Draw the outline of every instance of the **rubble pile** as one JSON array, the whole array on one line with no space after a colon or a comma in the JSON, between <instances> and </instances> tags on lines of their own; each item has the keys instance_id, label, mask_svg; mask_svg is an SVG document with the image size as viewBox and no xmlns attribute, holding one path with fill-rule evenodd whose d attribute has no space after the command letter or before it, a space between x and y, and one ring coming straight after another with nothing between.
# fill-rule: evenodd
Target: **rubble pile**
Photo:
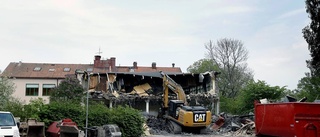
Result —
<instances>
[{"instance_id":1,"label":"rubble pile","mask_svg":"<svg viewBox=\"0 0 320 137\"><path fill-rule=\"evenodd\" d=\"M254 135L255 124L254 121L254 116L253 114L245 115L240 115L242 116L236 115L231 115L223 113L218 116L213 115L213 123L211 127L211 130L217 134L222 135L243 136L241 135Z\"/></svg>"},{"instance_id":2,"label":"rubble pile","mask_svg":"<svg viewBox=\"0 0 320 137\"><path fill-rule=\"evenodd\" d=\"M254 133L255 128L255 124L253 120L254 118L253 114L245 115L237 116L239 115L231 115L222 113L218 116L213 114L212 119L213 121L210 127L208 127L208 133L206 134L217 135L238 136L244 136L248 135L250 136L254 136L255 132ZM170 134L170 130L167 124L166 123L165 119L159 118L155 116L144 113L143 114L146 120L146 128L150 134L157 135L166 135ZM188 133L184 133L182 134L186 134Z\"/></svg>"},{"instance_id":3,"label":"rubble pile","mask_svg":"<svg viewBox=\"0 0 320 137\"><path fill-rule=\"evenodd\" d=\"M166 124L166 123L165 119L159 118L156 117L156 116L145 114L143 114L146 119L146 125L147 125L149 129L149 133L151 134L158 135L165 135L170 133L170 129L169 128Z\"/></svg>"}]
</instances>

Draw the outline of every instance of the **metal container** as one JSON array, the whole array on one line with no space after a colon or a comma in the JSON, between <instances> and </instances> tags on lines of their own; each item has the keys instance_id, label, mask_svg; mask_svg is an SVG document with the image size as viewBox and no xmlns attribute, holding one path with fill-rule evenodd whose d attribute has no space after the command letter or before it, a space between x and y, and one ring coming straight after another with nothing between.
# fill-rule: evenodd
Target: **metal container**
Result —
<instances>
[{"instance_id":1,"label":"metal container","mask_svg":"<svg viewBox=\"0 0 320 137\"><path fill-rule=\"evenodd\" d=\"M285 137L320 137L320 103L293 102L283 103L272 103L262 104L255 101L255 119L256 135L278 136Z\"/></svg>"}]
</instances>

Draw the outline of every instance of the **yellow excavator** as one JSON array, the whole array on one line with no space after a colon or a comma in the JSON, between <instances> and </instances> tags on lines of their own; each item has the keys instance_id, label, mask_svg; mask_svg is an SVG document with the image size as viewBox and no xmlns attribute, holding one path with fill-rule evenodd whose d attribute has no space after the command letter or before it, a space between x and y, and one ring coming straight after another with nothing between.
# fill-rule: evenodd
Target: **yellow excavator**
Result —
<instances>
[{"instance_id":1,"label":"yellow excavator","mask_svg":"<svg viewBox=\"0 0 320 137\"><path fill-rule=\"evenodd\" d=\"M170 126L171 132L175 134L179 134L184 131L188 131L201 133L205 133L206 131L206 127L210 125L211 123L211 113L208 109L201 106L190 106L188 105L185 93L182 87L166 74L162 72L161 73L163 81L164 92L163 95L163 103L161 108L160 108L158 117L162 117L165 118ZM173 100L169 100L169 89L174 92L177 96L177 99Z\"/></svg>"}]
</instances>

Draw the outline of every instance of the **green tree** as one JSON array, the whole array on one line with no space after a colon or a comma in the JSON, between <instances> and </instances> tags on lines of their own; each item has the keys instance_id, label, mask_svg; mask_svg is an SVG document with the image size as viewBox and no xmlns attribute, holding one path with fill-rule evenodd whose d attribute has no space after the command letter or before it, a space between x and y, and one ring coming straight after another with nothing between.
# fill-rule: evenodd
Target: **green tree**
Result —
<instances>
[{"instance_id":1,"label":"green tree","mask_svg":"<svg viewBox=\"0 0 320 137\"><path fill-rule=\"evenodd\" d=\"M211 41L204 46L207 50L207 57L213 61L215 66L216 64L219 70L217 71L221 72L218 81L218 85L221 95L230 98L235 98L238 94L241 88L245 87L248 81L253 80L253 75L251 70L247 66L248 52L241 41L239 40L225 38L217 41L215 44Z\"/></svg>"},{"instance_id":2,"label":"green tree","mask_svg":"<svg viewBox=\"0 0 320 137\"><path fill-rule=\"evenodd\" d=\"M7 106L5 105L10 105L10 103L9 102L15 98L12 97L12 93L13 94L15 90L15 86L13 82L7 77L5 76L1 76L0 79L0 105L1 103L0 108L0 110L4 110Z\"/></svg>"},{"instance_id":3,"label":"green tree","mask_svg":"<svg viewBox=\"0 0 320 137\"><path fill-rule=\"evenodd\" d=\"M65 118L69 118L76 122L79 127L81 128L85 127L85 108L78 103L70 101L59 101L55 102L50 102L50 103L45 105L42 107L41 108L38 114L38 118L39 117L41 121L45 122L46 126L49 126L52 122L61 120Z\"/></svg>"},{"instance_id":4,"label":"green tree","mask_svg":"<svg viewBox=\"0 0 320 137\"><path fill-rule=\"evenodd\" d=\"M24 115L20 116L21 120L27 120L29 118L33 118L39 120L40 120L39 116L40 110L41 110L43 106L44 107L45 102L42 98L38 98L36 99L30 100L30 103L23 106L23 110L20 110L20 112Z\"/></svg>"},{"instance_id":5,"label":"green tree","mask_svg":"<svg viewBox=\"0 0 320 137\"><path fill-rule=\"evenodd\" d=\"M214 65L214 64L213 60L209 59L201 59L195 62L187 68L187 71L193 73L203 73L207 71L211 71L213 70L217 71L218 69L217 65Z\"/></svg>"},{"instance_id":6,"label":"green tree","mask_svg":"<svg viewBox=\"0 0 320 137\"><path fill-rule=\"evenodd\" d=\"M142 116L140 111L129 107L128 106L122 107L121 106L111 109L111 120L110 118L111 123L115 123L116 124L120 127L124 137L130 137L135 136L133 137L138 137L142 135L144 131L143 127L144 119Z\"/></svg>"},{"instance_id":7,"label":"green tree","mask_svg":"<svg viewBox=\"0 0 320 137\"><path fill-rule=\"evenodd\" d=\"M107 108L104 104L94 103L89 106L88 121L88 127L97 126L101 126L107 124L117 124L120 128L123 137L132 137L130 136L138 137L142 135L144 131L143 127L144 119L140 111L129 107L128 106L124 107L119 106L111 109ZM42 107L39 112L38 115L41 121L45 122L46 126L49 126L52 122L61 120L65 118L69 118L76 122L80 129L84 129L85 125L86 118L85 113L86 115L86 109L78 103L68 101L68 102L63 101L59 102L50 102L50 104L47 104Z\"/></svg>"},{"instance_id":8,"label":"green tree","mask_svg":"<svg viewBox=\"0 0 320 137\"><path fill-rule=\"evenodd\" d=\"M302 78L301 79L298 84L298 90L297 88L298 94L296 94L300 97L305 96L308 98L308 101L312 101L318 97L320 93L320 61L320 13L319 15L320 9L320 1L318 0L307 0L305 1L306 5L306 11L309 15L310 20L311 18L311 23L302 30L303 34L303 36L308 44L308 48L310 52L311 58L311 59L306 61L307 65L307 66L310 70L310 72L306 73L306 76Z\"/></svg>"},{"instance_id":9,"label":"green tree","mask_svg":"<svg viewBox=\"0 0 320 137\"><path fill-rule=\"evenodd\" d=\"M320 76L320 30L320 13L319 15L320 9L320 1L318 0L307 0L305 1L306 5L306 11L309 15L310 20L311 18L311 23L302 30L303 34L303 36L308 44L308 48L310 52L311 58L310 60L307 60L307 65L311 72L311 76Z\"/></svg>"},{"instance_id":10,"label":"green tree","mask_svg":"<svg viewBox=\"0 0 320 137\"><path fill-rule=\"evenodd\" d=\"M237 113L246 113L253 112L254 106L254 101L257 100L263 99L265 98L269 100L273 100L273 101L281 99L284 95L287 90L286 87L272 86L268 85L265 81L261 81L259 80L256 82L252 80L253 81L250 81L246 87L241 90L240 94L237 99L239 104L238 103L239 108L236 110L240 111Z\"/></svg>"},{"instance_id":11,"label":"green tree","mask_svg":"<svg viewBox=\"0 0 320 137\"><path fill-rule=\"evenodd\" d=\"M15 98L12 99L8 102L6 104L2 104L2 107L4 108L0 108L0 110L7 111L11 112L15 117L20 117L22 121L23 120L26 118L26 117L22 110L24 109L24 107L23 103L19 100Z\"/></svg>"},{"instance_id":12,"label":"green tree","mask_svg":"<svg viewBox=\"0 0 320 137\"><path fill-rule=\"evenodd\" d=\"M306 73L306 77L303 78L299 81L298 86L298 91L297 95L299 98L306 97L307 97L307 101L311 102L315 100L315 99L319 99L320 93L320 77L312 77L310 73Z\"/></svg>"},{"instance_id":13,"label":"green tree","mask_svg":"<svg viewBox=\"0 0 320 137\"><path fill-rule=\"evenodd\" d=\"M81 102L85 95L84 91L85 91L82 86L81 84L80 86L79 80L75 78L69 77L68 77L63 81L61 82L57 88L53 89L53 90L50 96L50 101L70 101Z\"/></svg>"}]
</instances>

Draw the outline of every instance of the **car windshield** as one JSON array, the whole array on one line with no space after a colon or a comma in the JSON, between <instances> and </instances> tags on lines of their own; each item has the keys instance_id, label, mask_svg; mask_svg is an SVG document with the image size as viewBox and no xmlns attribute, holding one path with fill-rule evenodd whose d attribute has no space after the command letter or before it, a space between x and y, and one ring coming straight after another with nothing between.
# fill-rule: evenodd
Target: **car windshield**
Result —
<instances>
[{"instance_id":1,"label":"car windshield","mask_svg":"<svg viewBox=\"0 0 320 137\"><path fill-rule=\"evenodd\" d=\"M0 126L15 126L15 122L13 116L9 113L0 113Z\"/></svg>"}]
</instances>

